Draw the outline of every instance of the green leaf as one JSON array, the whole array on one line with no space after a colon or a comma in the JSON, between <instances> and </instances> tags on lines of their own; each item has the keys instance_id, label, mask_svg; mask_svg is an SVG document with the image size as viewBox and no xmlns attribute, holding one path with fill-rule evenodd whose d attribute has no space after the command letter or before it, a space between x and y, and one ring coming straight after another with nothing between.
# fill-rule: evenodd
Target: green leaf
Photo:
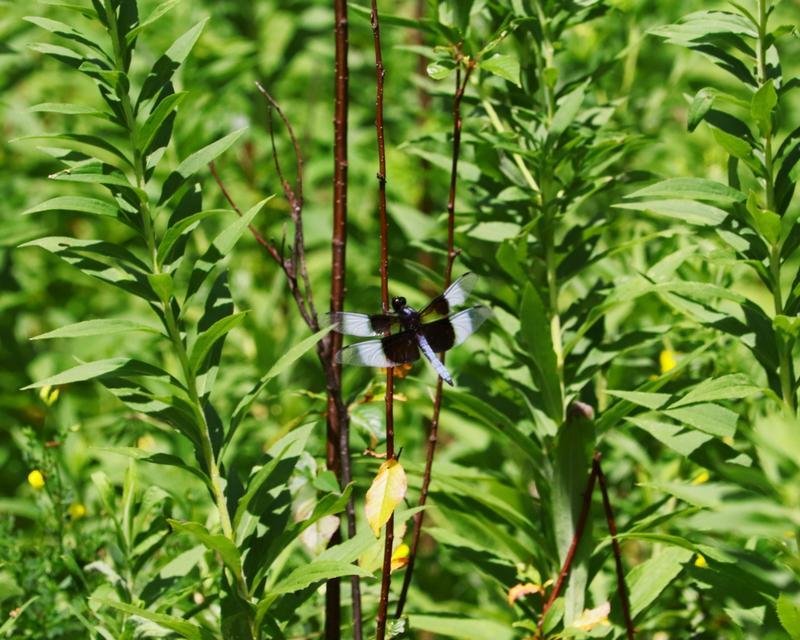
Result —
<instances>
[{"instance_id":1,"label":"green leaf","mask_svg":"<svg viewBox=\"0 0 800 640\"><path fill-rule=\"evenodd\" d=\"M189 535L212 551L218 553L225 566L232 572L233 576L238 576L242 575L241 559L238 550L233 542L221 534L211 534L205 527L198 523L189 521L183 522L171 519L167 519L169 523L175 531Z\"/></svg>"},{"instance_id":2,"label":"green leaf","mask_svg":"<svg viewBox=\"0 0 800 640\"><path fill-rule=\"evenodd\" d=\"M741 159L748 159L752 153L752 148L749 142L746 140L731 134L716 127L712 127L712 134L717 142L721 146L733 157Z\"/></svg>"},{"instance_id":3,"label":"green leaf","mask_svg":"<svg viewBox=\"0 0 800 640\"><path fill-rule=\"evenodd\" d=\"M119 160L130 167L132 167L131 162L124 152L102 137L88 134L66 133L60 134L43 134L20 137L10 142L33 140L40 140L55 141L65 145L70 149L80 152L91 150L91 153L104 152L110 156Z\"/></svg>"},{"instance_id":4,"label":"green leaf","mask_svg":"<svg viewBox=\"0 0 800 640\"><path fill-rule=\"evenodd\" d=\"M556 443L552 485L552 512L554 532L559 561L563 565L575 534L590 471L592 455L595 442L595 432L593 420L578 418L569 420L560 427ZM584 608L584 594L588 579L588 562L591 551L591 527L589 518L573 562L570 579L565 597L565 621L568 625Z\"/></svg>"},{"instance_id":5,"label":"green leaf","mask_svg":"<svg viewBox=\"0 0 800 640\"><path fill-rule=\"evenodd\" d=\"M140 112L144 104L154 98L163 95L162 91L167 87L171 88L171 78L175 72L185 60L199 38L208 19L205 18L191 28L177 39L170 47L154 64L144 82L136 102L136 111Z\"/></svg>"},{"instance_id":6,"label":"green leaf","mask_svg":"<svg viewBox=\"0 0 800 640\"><path fill-rule=\"evenodd\" d=\"M510 628L509 624L497 621L484 617L471 617L460 614L417 614L413 613L408 616L412 630L429 632L433 637L467 638L499 640L511 640L519 636Z\"/></svg>"},{"instance_id":7,"label":"green leaf","mask_svg":"<svg viewBox=\"0 0 800 640\"><path fill-rule=\"evenodd\" d=\"M116 318L118 319L101 319L89 320L71 324L31 338L33 340L64 338L77 338L89 336L111 335L133 331L140 331L158 334L160 330L156 327L134 321Z\"/></svg>"},{"instance_id":8,"label":"green leaf","mask_svg":"<svg viewBox=\"0 0 800 640\"><path fill-rule=\"evenodd\" d=\"M246 132L247 128L237 130L197 151L182 161L172 174L166 180L160 197L159 204L163 204L183 185L186 180L227 150Z\"/></svg>"},{"instance_id":9,"label":"green leaf","mask_svg":"<svg viewBox=\"0 0 800 640\"><path fill-rule=\"evenodd\" d=\"M724 506L727 501L741 491L737 486L710 482L699 484L691 484L679 482L650 482L643 485L674 496L690 505L706 509L718 509Z\"/></svg>"},{"instance_id":10,"label":"green leaf","mask_svg":"<svg viewBox=\"0 0 800 640\"><path fill-rule=\"evenodd\" d=\"M87 46L101 54L107 60L111 60L99 44L94 40L74 29L70 26L62 22L38 16L25 16L24 20L56 35L81 44Z\"/></svg>"},{"instance_id":11,"label":"green leaf","mask_svg":"<svg viewBox=\"0 0 800 640\"><path fill-rule=\"evenodd\" d=\"M630 603L631 613L634 618L644 612L649 605L653 603L669 584L681 573L684 564L690 560L694 554L689 550L677 547L668 547L659 551L655 556L631 570L625 578L630 591Z\"/></svg>"},{"instance_id":12,"label":"green leaf","mask_svg":"<svg viewBox=\"0 0 800 640\"><path fill-rule=\"evenodd\" d=\"M504 413L491 404L471 393L455 390L448 395L453 408L459 410L483 425L506 438L535 465L539 465L543 463L541 453L530 437L524 433L516 423Z\"/></svg>"},{"instance_id":13,"label":"green leaf","mask_svg":"<svg viewBox=\"0 0 800 640\"><path fill-rule=\"evenodd\" d=\"M175 455L163 453L152 453L136 447L94 447L93 449L97 451L102 451L124 456L145 462L167 466L171 466L185 471L193 475L202 481L205 486L211 490L210 479L200 469L189 465Z\"/></svg>"},{"instance_id":14,"label":"green leaf","mask_svg":"<svg viewBox=\"0 0 800 640\"><path fill-rule=\"evenodd\" d=\"M743 193L722 183L706 179L696 178L672 178L653 184L626 195L625 198L664 197L676 199L696 200L728 204L745 201L746 197Z\"/></svg>"},{"instance_id":15,"label":"green leaf","mask_svg":"<svg viewBox=\"0 0 800 640\"><path fill-rule=\"evenodd\" d=\"M28 108L32 112L56 113L64 115L93 115L107 117L106 113L95 108L82 105L67 103L42 103Z\"/></svg>"},{"instance_id":16,"label":"green leaf","mask_svg":"<svg viewBox=\"0 0 800 640\"><path fill-rule=\"evenodd\" d=\"M126 43L129 44L137 37L139 33L154 23L169 11L175 6L180 3L181 0L165 0L154 9L152 13L137 26L129 31L125 36Z\"/></svg>"},{"instance_id":17,"label":"green leaf","mask_svg":"<svg viewBox=\"0 0 800 640\"><path fill-rule=\"evenodd\" d=\"M709 435L693 429L686 430L682 427L671 423L646 417L651 413L632 417L625 417L626 421L643 430L662 443L684 456L688 457L701 446L713 438Z\"/></svg>"},{"instance_id":18,"label":"green leaf","mask_svg":"<svg viewBox=\"0 0 800 640\"><path fill-rule=\"evenodd\" d=\"M190 275L186 296L187 300L196 293L216 266L220 262L229 255L234 247L256 216L273 196L269 196L256 204L218 234L204 254L195 261L194 267Z\"/></svg>"},{"instance_id":19,"label":"green leaf","mask_svg":"<svg viewBox=\"0 0 800 640\"><path fill-rule=\"evenodd\" d=\"M713 206L694 201L673 199L665 199L632 203L620 203L612 205L616 208L628 209L642 211L677 220L693 225L705 226L710 225L720 225L729 214L725 211Z\"/></svg>"},{"instance_id":20,"label":"green leaf","mask_svg":"<svg viewBox=\"0 0 800 640\"><path fill-rule=\"evenodd\" d=\"M225 209L213 209L206 210L190 215L169 227L164 234L158 247L157 252L157 262L161 266L169 259L171 251L180 238L185 234L191 232L202 220L211 216L223 213L231 213L231 210Z\"/></svg>"},{"instance_id":21,"label":"green leaf","mask_svg":"<svg viewBox=\"0 0 800 640\"><path fill-rule=\"evenodd\" d=\"M478 66L483 69L502 78L511 82L517 86L521 86L520 79L520 65L517 56L506 54L497 54L487 59L481 61Z\"/></svg>"},{"instance_id":22,"label":"green leaf","mask_svg":"<svg viewBox=\"0 0 800 640\"><path fill-rule=\"evenodd\" d=\"M608 390L605 392L609 395L620 398L628 402L651 409L658 409L663 406L671 399L671 395L662 393L645 392L637 391L632 391Z\"/></svg>"},{"instance_id":23,"label":"green leaf","mask_svg":"<svg viewBox=\"0 0 800 640\"><path fill-rule=\"evenodd\" d=\"M154 274L147 274L148 281L153 290L158 296L159 300L164 304L168 304L174 289L174 284L171 275L168 273L158 273Z\"/></svg>"},{"instance_id":24,"label":"green leaf","mask_svg":"<svg viewBox=\"0 0 800 640\"><path fill-rule=\"evenodd\" d=\"M772 130L772 113L778 101L777 94L774 87L773 80L770 78L757 90L753 96L750 109L752 116L758 125L762 135L767 136L771 134Z\"/></svg>"},{"instance_id":25,"label":"green leaf","mask_svg":"<svg viewBox=\"0 0 800 640\"><path fill-rule=\"evenodd\" d=\"M543 395L547 414L559 424L563 418L563 401L556 355L554 349L550 329L550 320L539 295L532 285L528 283L523 293L519 316L521 320L520 332L533 363L532 372L537 384Z\"/></svg>"},{"instance_id":26,"label":"green leaf","mask_svg":"<svg viewBox=\"0 0 800 640\"><path fill-rule=\"evenodd\" d=\"M23 215L45 212L69 212L86 213L103 216L116 217L118 213L118 208L115 204L94 198L71 196L63 196L50 199L23 212Z\"/></svg>"},{"instance_id":27,"label":"green leaf","mask_svg":"<svg viewBox=\"0 0 800 640\"><path fill-rule=\"evenodd\" d=\"M298 428L291 431L271 447L268 453L271 457L269 461L254 472L247 483L247 490L238 502L233 522L233 526L241 540L244 536L244 531L240 530L240 526L246 515L250 504L255 497L261 493L267 492L275 489L274 481L271 476L281 461L287 459L297 459L305 448L306 444L314 425L312 423ZM256 518L261 514L253 514Z\"/></svg>"},{"instance_id":28,"label":"green leaf","mask_svg":"<svg viewBox=\"0 0 800 640\"><path fill-rule=\"evenodd\" d=\"M734 437L738 420L738 414L721 406L709 403L700 403L684 407L664 410L663 413L673 419L715 436L722 437Z\"/></svg>"},{"instance_id":29,"label":"green leaf","mask_svg":"<svg viewBox=\"0 0 800 640\"><path fill-rule=\"evenodd\" d=\"M170 95L163 99L149 116L144 124L138 131L136 145L141 153L145 154L150 152L150 146L158 133L161 126L174 110L178 108L188 94L187 92L179 92Z\"/></svg>"},{"instance_id":30,"label":"green leaf","mask_svg":"<svg viewBox=\"0 0 800 640\"><path fill-rule=\"evenodd\" d=\"M204 628L189 622L181 618L148 610L125 603L95 596L91 596L91 600L103 605L108 606L129 614L149 620L165 628L175 632L188 640L216 640L216 636L212 633Z\"/></svg>"},{"instance_id":31,"label":"green leaf","mask_svg":"<svg viewBox=\"0 0 800 640\"><path fill-rule=\"evenodd\" d=\"M226 436L226 443L228 442L248 412L256 398L271 380L279 375L321 340L333 328L329 326L306 338L284 354L237 405L232 415L230 428Z\"/></svg>"},{"instance_id":32,"label":"green leaf","mask_svg":"<svg viewBox=\"0 0 800 640\"><path fill-rule=\"evenodd\" d=\"M580 85L579 87L562 98L554 115L547 134L548 141L552 141L559 137L569 126L575 119L579 112L585 97L585 85Z\"/></svg>"},{"instance_id":33,"label":"green leaf","mask_svg":"<svg viewBox=\"0 0 800 640\"><path fill-rule=\"evenodd\" d=\"M716 90L709 88L704 88L698 91L691 103L689 109L687 126L689 132L693 132L696 128L703 120L714 102L717 94Z\"/></svg>"},{"instance_id":34,"label":"green leaf","mask_svg":"<svg viewBox=\"0 0 800 640\"><path fill-rule=\"evenodd\" d=\"M299 591L317 583L339 577L355 575L364 578L371 578L372 574L352 563L333 560L316 560L294 570L288 576L278 579L276 586L269 590L257 606L257 620L264 615L279 596Z\"/></svg>"},{"instance_id":35,"label":"green leaf","mask_svg":"<svg viewBox=\"0 0 800 640\"><path fill-rule=\"evenodd\" d=\"M762 208L759 204L755 194L752 190L747 200L746 207L752 218L755 229L759 232L770 245L776 245L781 237L782 225L782 218L776 213Z\"/></svg>"},{"instance_id":36,"label":"green leaf","mask_svg":"<svg viewBox=\"0 0 800 640\"><path fill-rule=\"evenodd\" d=\"M516 223L496 221L490 222L482 222L470 227L467 233L468 236L482 241L499 243L519 236L521 232L521 226ZM458 230L463 231L467 227L463 227Z\"/></svg>"},{"instance_id":37,"label":"green leaf","mask_svg":"<svg viewBox=\"0 0 800 640\"><path fill-rule=\"evenodd\" d=\"M785 593L781 593L777 601L776 608L777 614L781 624L789 634L792 640L800 640L800 606L793 602L790 596Z\"/></svg>"},{"instance_id":38,"label":"green leaf","mask_svg":"<svg viewBox=\"0 0 800 640\"><path fill-rule=\"evenodd\" d=\"M244 311L222 318L213 324L209 329L198 335L197 339L192 348L189 358L189 366L193 373L196 373L203 361L203 360L215 343L223 337L237 325L241 322L248 312Z\"/></svg>"},{"instance_id":39,"label":"green leaf","mask_svg":"<svg viewBox=\"0 0 800 640\"><path fill-rule=\"evenodd\" d=\"M747 376L740 374L731 374L703 381L680 399L669 406L673 409L682 406L702 402L711 402L721 400L733 400L745 398L759 392L760 388L752 384Z\"/></svg>"},{"instance_id":40,"label":"green leaf","mask_svg":"<svg viewBox=\"0 0 800 640\"><path fill-rule=\"evenodd\" d=\"M447 61L435 61L428 64L426 68L426 72L429 77L435 80L442 80L449 76L454 71L455 65L449 60Z\"/></svg>"},{"instance_id":41,"label":"green leaf","mask_svg":"<svg viewBox=\"0 0 800 640\"><path fill-rule=\"evenodd\" d=\"M119 357L82 364L55 375L23 387L22 390L26 390L50 386L56 386L70 384L94 379L120 370L131 362L130 358Z\"/></svg>"}]
</instances>

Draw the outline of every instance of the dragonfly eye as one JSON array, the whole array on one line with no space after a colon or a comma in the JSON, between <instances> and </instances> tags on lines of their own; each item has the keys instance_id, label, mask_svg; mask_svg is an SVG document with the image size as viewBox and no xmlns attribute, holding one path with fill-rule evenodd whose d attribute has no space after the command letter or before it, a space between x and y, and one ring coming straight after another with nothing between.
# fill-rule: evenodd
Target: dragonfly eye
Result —
<instances>
[{"instance_id":1,"label":"dragonfly eye","mask_svg":"<svg viewBox=\"0 0 800 640\"><path fill-rule=\"evenodd\" d=\"M406 299L403 297L394 297L392 300L392 306L394 310L398 312L406 306Z\"/></svg>"}]
</instances>

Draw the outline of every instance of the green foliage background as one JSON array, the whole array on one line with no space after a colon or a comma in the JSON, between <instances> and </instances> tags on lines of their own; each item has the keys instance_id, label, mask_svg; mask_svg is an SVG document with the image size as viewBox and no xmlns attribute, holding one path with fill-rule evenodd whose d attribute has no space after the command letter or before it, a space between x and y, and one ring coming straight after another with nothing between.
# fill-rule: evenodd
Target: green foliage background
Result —
<instances>
[{"instance_id":1,"label":"green foliage background","mask_svg":"<svg viewBox=\"0 0 800 640\"><path fill-rule=\"evenodd\" d=\"M592 449L601 450L622 544L638 638L799 638L800 429L796 396L798 198L772 203L758 177L766 130L797 164L800 120L798 6L778 1L769 28L787 25L777 46L783 63L779 107L765 116L751 105L755 90L664 29L694 11L737 10L724 2L534 1L425 3L421 37L414 28L415 2L382 6L384 47L391 290L416 306L441 289L444 264L455 42L478 63L466 95L456 215L457 275L470 269L482 277L476 297L494 307L496 317L446 360L459 386L446 392L430 504L406 614L409 637L520 638L534 634L543 605L537 594L508 604L509 588L555 578L571 538ZM192 622L193 631L165 624L181 637L248 637L232 628L220 549L187 532L196 523L216 532L219 517L201 479L176 466L130 461L115 448L137 447L136 458L169 453L190 466L204 468L187 439L88 380L58 386L58 397L21 388L83 363L125 356L146 360L178 376L180 362L167 341L145 332L32 341L32 337L94 317L157 322L144 300L90 278L49 252L22 244L47 236L94 238L138 252L136 235L113 219L67 211L21 214L54 197L102 194L97 186L47 179L65 166L46 151L58 142L34 137L59 132L100 135L112 144L128 144L121 131L87 116L30 109L45 102L105 108L93 82L30 45L65 41L22 18L31 14L74 25L105 45L103 26L55 3L0 2L0 194L0 487L0 635L24 638L161 637L165 621L135 616L137 607ZM310 277L318 307L327 308L330 274L333 87L333 8L326 2L179 1L138 37L131 72L135 87L179 36L206 18L201 36L173 81L186 94L147 194L153 201L180 161L235 130L248 128L216 161L225 184L244 210L274 193L253 222L267 238L292 237L291 220L272 161L266 126L267 105L253 83L265 85L294 125L305 158L305 229ZM335 477L325 471L325 377L311 350L279 370L232 440L226 490L232 497L270 457L292 462L263 513L310 513L314 505L343 507ZM281 272L247 233L225 259L235 309L249 311L226 338L213 395L218 414L229 417L256 381L308 335ZM356 3L350 9L349 225L346 309L376 311L380 300L372 38L367 11ZM363 518L363 498L380 462L360 452L383 447L383 376L371 370L344 369L343 388L351 410L355 501L362 535L352 549L321 558L346 564L360 556L366 634L371 636L379 589L380 551ZM294 539L265 568L268 589L250 596L271 606L263 637L317 637L323 626L323 575L290 589L293 572L320 561L321 550ZM591 630L592 637L625 636L599 498L568 589L544 625L549 637L580 637L570 625L583 610L611 601L611 623ZM420 362L396 387L396 439L410 482L409 507L417 504L435 374ZM190 267L236 215L210 216L192 232L183 259ZM197 171L204 209L229 208L206 168ZM705 44L747 58L752 41L713 31ZM749 130L743 151L713 116L714 109L734 114ZM190 335L212 294L206 285L185 317ZM593 406L596 421L564 420L574 399ZM707 179L739 190L709 192L709 183L662 183L671 178ZM287 136L280 132L277 147L284 166L293 167ZM31 470L42 469L46 485L35 490L26 478ZM139 15L148 16L162 3L142 0ZM773 307L776 281L784 291L779 310ZM796 164L784 177L784 190L797 179ZM706 87L718 93L709 113Z\"/></svg>"}]
</instances>

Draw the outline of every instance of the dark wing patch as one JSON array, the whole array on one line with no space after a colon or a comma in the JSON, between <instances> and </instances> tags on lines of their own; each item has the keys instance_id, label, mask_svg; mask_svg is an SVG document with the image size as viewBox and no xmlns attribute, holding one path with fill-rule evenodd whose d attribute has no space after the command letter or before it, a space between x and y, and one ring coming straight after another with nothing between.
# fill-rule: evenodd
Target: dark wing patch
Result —
<instances>
[{"instance_id":1,"label":"dark wing patch","mask_svg":"<svg viewBox=\"0 0 800 640\"><path fill-rule=\"evenodd\" d=\"M398 317L396 316L384 314L374 314L369 316L370 325L375 335L382 335L390 332L394 324L398 322Z\"/></svg>"},{"instance_id":2,"label":"dark wing patch","mask_svg":"<svg viewBox=\"0 0 800 640\"><path fill-rule=\"evenodd\" d=\"M412 331L404 331L381 338L384 353L388 361L398 364L410 363L419 359L420 355L415 333Z\"/></svg>"},{"instance_id":3,"label":"dark wing patch","mask_svg":"<svg viewBox=\"0 0 800 640\"><path fill-rule=\"evenodd\" d=\"M441 353L450 349L455 345L456 335L449 318L445 318L422 325L420 330L423 335L434 352Z\"/></svg>"}]
</instances>

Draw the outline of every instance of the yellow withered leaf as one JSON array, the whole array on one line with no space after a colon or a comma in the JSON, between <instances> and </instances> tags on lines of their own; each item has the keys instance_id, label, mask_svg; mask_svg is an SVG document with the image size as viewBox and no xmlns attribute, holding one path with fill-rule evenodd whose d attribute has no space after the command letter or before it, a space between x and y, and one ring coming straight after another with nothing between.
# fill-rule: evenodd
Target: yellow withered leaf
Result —
<instances>
[{"instance_id":1,"label":"yellow withered leaf","mask_svg":"<svg viewBox=\"0 0 800 640\"><path fill-rule=\"evenodd\" d=\"M610 613L610 603L606 602L593 609L585 609L580 616L573 621L571 626L582 631L590 631L597 626L609 623L608 617Z\"/></svg>"},{"instance_id":2,"label":"yellow withered leaf","mask_svg":"<svg viewBox=\"0 0 800 640\"><path fill-rule=\"evenodd\" d=\"M396 507L405 497L408 485L405 471L396 459L389 459L382 464L366 495L366 503L365 508L367 520L376 537L380 537L380 531L394 511Z\"/></svg>"},{"instance_id":3,"label":"yellow withered leaf","mask_svg":"<svg viewBox=\"0 0 800 640\"><path fill-rule=\"evenodd\" d=\"M544 593L543 587L529 582L514 585L509 590L507 596L509 605L512 605L520 598L528 595L537 593L543 595Z\"/></svg>"}]
</instances>

